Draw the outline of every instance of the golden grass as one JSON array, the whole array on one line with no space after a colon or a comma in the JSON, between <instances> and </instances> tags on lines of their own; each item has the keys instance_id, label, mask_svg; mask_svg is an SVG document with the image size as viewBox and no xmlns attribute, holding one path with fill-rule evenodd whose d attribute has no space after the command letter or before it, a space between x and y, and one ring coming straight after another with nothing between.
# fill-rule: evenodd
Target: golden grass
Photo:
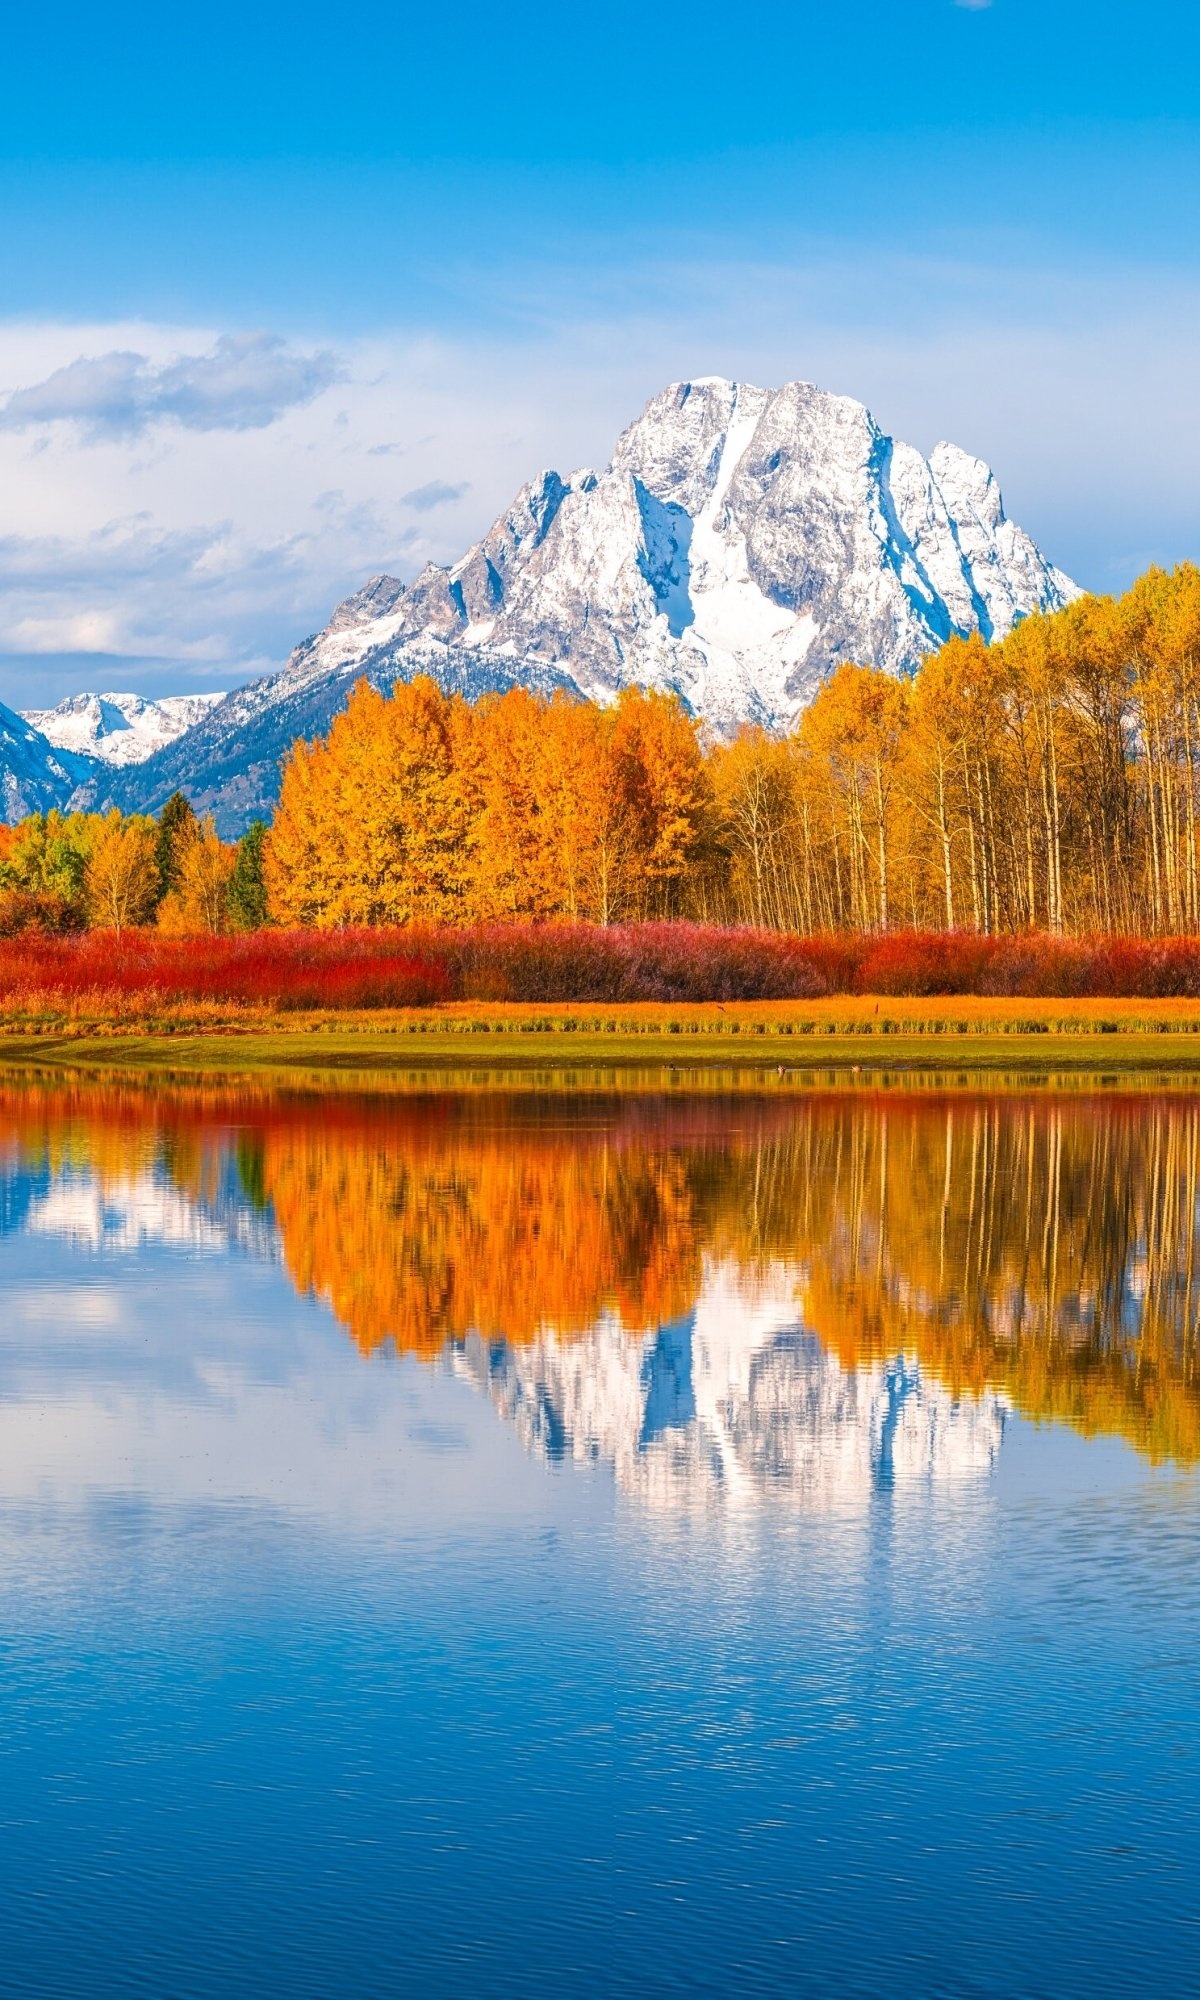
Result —
<instances>
[{"instance_id":1,"label":"golden grass","mask_svg":"<svg viewBox=\"0 0 1200 2000\"><path fill-rule=\"evenodd\" d=\"M963 1073L1186 1077L1200 1068L1200 1001L1024 1000L961 998L899 999L842 996L818 1001L547 1006L527 1003L446 1003L438 1007L361 1012L289 1013L222 1003L157 1004L100 994L0 1016L0 1065L215 1075L264 1071L422 1079L468 1075L478 1083L519 1075L526 1084L648 1082L653 1073L676 1087L687 1078L709 1088L756 1077L797 1083L822 1073Z\"/></svg>"},{"instance_id":2,"label":"golden grass","mask_svg":"<svg viewBox=\"0 0 1200 2000\"><path fill-rule=\"evenodd\" d=\"M960 1034L1200 1032L1200 1000L996 999L971 996L897 999L871 996L836 996L821 1000L684 1003L648 1002L619 1005L458 1002L382 1015L390 1032L483 1033L569 1032L595 1034L674 1033L708 1035L767 1034ZM355 1017L367 1025L374 1017L368 1014ZM329 1021L346 1022L346 1016L328 1016Z\"/></svg>"},{"instance_id":3,"label":"golden grass","mask_svg":"<svg viewBox=\"0 0 1200 2000\"><path fill-rule=\"evenodd\" d=\"M67 999L47 993L0 1012L0 1035L169 1033L241 1030L285 1036L324 1032L378 1036L575 1035L610 1037L665 1034L708 1037L769 1036L1172 1034L1200 1033L1200 999L999 999L974 996L918 998L843 996L800 1001L586 1003L448 1002L425 1008L295 1011L229 1001L164 1001L153 995L125 996L104 990Z\"/></svg>"},{"instance_id":4,"label":"golden grass","mask_svg":"<svg viewBox=\"0 0 1200 2000\"><path fill-rule=\"evenodd\" d=\"M1072 1076L1087 1082L1200 1082L1200 1042L1189 1035L1064 1033L1021 1036L983 1034L863 1035L746 1034L740 1036L548 1032L412 1034L324 1028L315 1023L308 1031L37 1035L0 1037L0 1069L230 1078L272 1073L297 1079L411 1082L414 1088L461 1084L553 1088L726 1088L797 1087L827 1079L962 1081L973 1075L1060 1082Z\"/></svg>"}]
</instances>

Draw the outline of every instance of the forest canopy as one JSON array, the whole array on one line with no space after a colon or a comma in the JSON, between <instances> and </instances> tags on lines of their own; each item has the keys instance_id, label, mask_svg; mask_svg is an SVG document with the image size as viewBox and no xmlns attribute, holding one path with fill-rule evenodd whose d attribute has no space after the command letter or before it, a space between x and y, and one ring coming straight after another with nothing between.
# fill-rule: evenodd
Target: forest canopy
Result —
<instances>
[{"instance_id":1,"label":"forest canopy","mask_svg":"<svg viewBox=\"0 0 1200 2000\"><path fill-rule=\"evenodd\" d=\"M675 698L628 689L612 708L513 691L471 706L425 679L398 685L389 700L362 684L323 742L293 748L264 858L269 909L278 922L305 925L589 919L598 923L678 917L796 931L957 928L1066 932L1193 931L1200 925L1197 782L1200 753L1200 570L1186 564L1171 574L1152 569L1124 598L1088 597L1055 614L1031 616L1000 644L953 636L906 681L850 662L837 668L785 738L748 726L730 743L709 743Z\"/></svg>"},{"instance_id":2,"label":"forest canopy","mask_svg":"<svg viewBox=\"0 0 1200 2000\"><path fill-rule=\"evenodd\" d=\"M730 742L713 742L676 697L630 688L611 707L517 689L470 704L421 676L384 695L362 682L323 740L292 746L274 819L231 847L176 793L157 818L48 813L0 830L0 931L159 928L178 935L243 929L587 921L603 926L676 919L795 932L946 930L1177 934L1200 930L1200 569L1150 570L1123 598L1087 597L1054 614L1029 617L999 644L954 635L906 681L852 662L837 666L787 736L748 725Z\"/></svg>"}]
</instances>

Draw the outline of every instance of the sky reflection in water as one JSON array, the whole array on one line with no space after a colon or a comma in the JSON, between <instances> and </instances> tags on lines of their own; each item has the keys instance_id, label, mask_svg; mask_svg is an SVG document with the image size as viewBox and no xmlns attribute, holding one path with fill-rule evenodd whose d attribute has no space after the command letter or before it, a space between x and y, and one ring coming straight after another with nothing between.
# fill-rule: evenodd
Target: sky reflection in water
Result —
<instances>
[{"instance_id":1,"label":"sky reflection in water","mask_svg":"<svg viewBox=\"0 0 1200 2000\"><path fill-rule=\"evenodd\" d=\"M1200 1396L1195 1308L1200 1099L1090 1093L812 1091L797 1097L350 1096L42 1084L0 1091L0 1589L0 1769L6 1989L19 1993L524 1992L541 1980L571 1991L945 1993L1200 1991L1196 1901Z\"/></svg>"}]
</instances>

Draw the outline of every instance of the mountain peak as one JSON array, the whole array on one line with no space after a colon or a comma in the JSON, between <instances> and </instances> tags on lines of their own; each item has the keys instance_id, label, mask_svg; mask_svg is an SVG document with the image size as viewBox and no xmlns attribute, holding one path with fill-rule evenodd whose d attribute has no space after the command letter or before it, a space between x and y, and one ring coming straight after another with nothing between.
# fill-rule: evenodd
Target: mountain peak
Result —
<instances>
[{"instance_id":1,"label":"mountain peak","mask_svg":"<svg viewBox=\"0 0 1200 2000\"><path fill-rule=\"evenodd\" d=\"M428 564L407 588L393 575L376 575L338 606L325 629L298 646L281 672L232 693L108 791L119 803L153 809L179 784L229 832L274 802L280 758L293 738L326 728L360 674L382 689L422 671L469 698L517 684L611 700L628 684L673 690L720 734L747 721L788 728L834 664L848 659L906 674L954 632L1001 639L1024 615L1066 604L1078 589L1005 514L998 482L986 462L945 441L928 455L885 434L863 403L801 380L770 389L713 375L668 384L621 434L604 470L538 471L454 565ZM126 727L62 708L30 717L57 744L118 762L117 746L144 742L126 709ZM0 771L18 750L0 742ZM122 705L134 696L79 697ZM65 762L55 783L70 790Z\"/></svg>"},{"instance_id":2,"label":"mountain peak","mask_svg":"<svg viewBox=\"0 0 1200 2000\"><path fill-rule=\"evenodd\" d=\"M360 624L367 619L386 616L391 612L404 594L405 584L398 579L386 574L372 576L363 587L341 602L335 609L327 630L340 630Z\"/></svg>"},{"instance_id":3,"label":"mountain peak","mask_svg":"<svg viewBox=\"0 0 1200 2000\"><path fill-rule=\"evenodd\" d=\"M1000 638L1030 611L1060 607L1077 589L1006 516L991 467L954 444L941 443L929 457L883 433L864 404L800 380L769 389L716 376L669 384L618 438L609 466L599 475L540 473L451 570L427 569L408 592L385 643L401 649L425 639L554 664L588 696L609 700L627 683L674 688L719 731L745 720L788 726L833 664L848 657L906 673L954 631Z\"/></svg>"}]
</instances>

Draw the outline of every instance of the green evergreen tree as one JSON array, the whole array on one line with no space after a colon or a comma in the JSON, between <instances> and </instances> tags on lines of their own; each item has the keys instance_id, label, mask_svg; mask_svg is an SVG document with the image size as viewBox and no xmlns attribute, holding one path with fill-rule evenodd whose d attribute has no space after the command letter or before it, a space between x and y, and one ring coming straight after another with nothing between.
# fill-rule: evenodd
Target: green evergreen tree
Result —
<instances>
[{"instance_id":1,"label":"green evergreen tree","mask_svg":"<svg viewBox=\"0 0 1200 2000\"><path fill-rule=\"evenodd\" d=\"M156 902L161 903L170 891L178 886L183 836L195 826L195 815L189 800L177 789L166 802L158 816L155 855L159 880Z\"/></svg>"},{"instance_id":2,"label":"green evergreen tree","mask_svg":"<svg viewBox=\"0 0 1200 2000\"><path fill-rule=\"evenodd\" d=\"M263 927L267 921L267 900L263 867L263 853L267 827L265 822L255 819L238 844L234 868L228 891L228 908L230 920L236 929L251 930Z\"/></svg>"}]
</instances>

